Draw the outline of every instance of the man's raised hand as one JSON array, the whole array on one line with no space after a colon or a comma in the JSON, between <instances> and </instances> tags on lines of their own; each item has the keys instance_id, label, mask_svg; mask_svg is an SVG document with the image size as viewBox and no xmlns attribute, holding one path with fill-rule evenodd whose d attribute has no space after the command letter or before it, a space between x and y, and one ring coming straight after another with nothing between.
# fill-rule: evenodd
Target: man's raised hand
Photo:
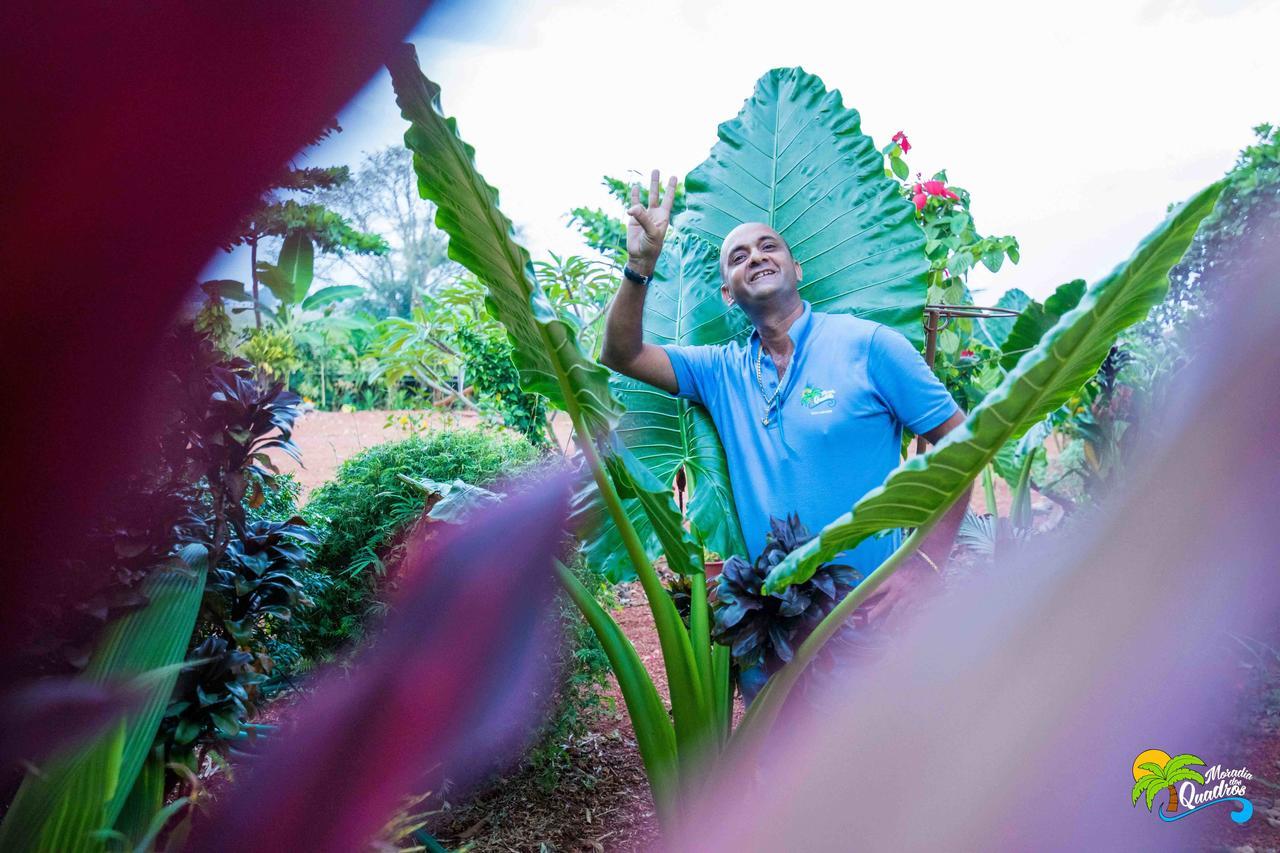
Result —
<instances>
[{"instance_id":1,"label":"man's raised hand","mask_svg":"<svg viewBox=\"0 0 1280 853\"><path fill-rule=\"evenodd\" d=\"M641 203L640 187L638 183L632 185L627 227L628 266L641 275L652 276L668 229L677 181L675 176L670 177L667 183L665 198L660 199L660 173L655 169L651 175L648 208Z\"/></svg>"}]
</instances>

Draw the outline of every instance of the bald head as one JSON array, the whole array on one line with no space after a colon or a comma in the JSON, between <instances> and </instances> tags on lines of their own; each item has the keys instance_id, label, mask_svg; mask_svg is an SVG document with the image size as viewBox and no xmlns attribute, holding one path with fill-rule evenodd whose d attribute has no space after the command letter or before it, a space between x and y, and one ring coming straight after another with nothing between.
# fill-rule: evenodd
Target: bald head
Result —
<instances>
[{"instance_id":1,"label":"bald head","mask_svg":"<svg viewBox=\"0 0 1280 853\"><path fill-rule=\"evenodd\" d=\"M802 270L793 257L787 243L777 230L764 223L745 223L734 228L723 241L720 260L723 297L728 304L741 306L753 319L799 304L798 285L802 277Z\"/></svg>"}]
</instances>

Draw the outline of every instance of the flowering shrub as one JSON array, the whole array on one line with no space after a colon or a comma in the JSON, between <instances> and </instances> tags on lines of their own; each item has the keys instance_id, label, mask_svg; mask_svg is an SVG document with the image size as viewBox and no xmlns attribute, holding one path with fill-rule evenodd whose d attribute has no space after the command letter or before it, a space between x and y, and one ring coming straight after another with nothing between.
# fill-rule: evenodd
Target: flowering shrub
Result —
<instances>
[{"instance_id":1,"label":"flowering shrub","mask_svg":"<svg viewBox=\"0 0 1280 853\"><path fill-rule=\"evenodd\" d=\"M987 237L977 232L970 209L970 195L965 189L949 184L945 170L938 172L926 181L918 171L915 182L910 181L910 170L903 156L912 147L903 131L899 131L882 151L887 160L886 173L900 181L902 194L913 201L926 238L925 251L930 261L928 301L952 304L971 304L965 286L966 274L979 263L997 273L1007 258L1016 264L1020 259L1017 240L1013 236Z\"/></svg>"}]
</instances>

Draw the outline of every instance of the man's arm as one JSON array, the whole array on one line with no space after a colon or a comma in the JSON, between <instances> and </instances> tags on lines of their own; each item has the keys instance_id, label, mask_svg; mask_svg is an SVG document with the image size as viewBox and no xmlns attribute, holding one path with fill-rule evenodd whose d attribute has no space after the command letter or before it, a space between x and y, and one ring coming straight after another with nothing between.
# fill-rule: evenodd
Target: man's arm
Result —
<instances>
[{"instance_id":1,"label":"man's arm","mask_svg":"<svg viewBox=\"0 0 1280 853\"><path fill-rule=\"evenodd\" d=\"M663 348L643 342L643 311L647 287L625 279L610 305L606 321L600 361L613 370L673 394L678 392L677 379L669 357ZM640 275L649 276L653 274L669 224L671 208L675 197L676 177L669 178L665 200L659 201L660 176L656 169L651 176L648 209L641 204L639 184L632 186L627 228L628 267Z\"/></svg>"},{"instance_id":2,"label":"man's arm","mask_svg":"<svg viewBox=\"0 0 1280 853\"><path fill-rule=\"evenodd\" d=\"M957 411L948 418L941 424L933 429L923 434L923 436L930 445L935 445L947 434L965 422L967 416L961 411Z\"/></svg>"}]
</instances>

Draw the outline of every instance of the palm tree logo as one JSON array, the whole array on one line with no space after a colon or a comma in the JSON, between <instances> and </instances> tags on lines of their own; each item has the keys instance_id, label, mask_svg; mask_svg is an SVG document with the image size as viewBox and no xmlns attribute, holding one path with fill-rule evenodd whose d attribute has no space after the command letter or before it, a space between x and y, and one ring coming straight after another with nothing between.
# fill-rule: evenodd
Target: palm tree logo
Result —
<instances>
[{"instance_id":1,"label":"palm tree logo","mask_svg":"<svg viewBox=\"0 0 1280 853\"><path fill-rule=\"evenodd\" d=\"M1196 765L1204 766L1206 762L1193 754L1182 754L1172 757L1161 749L1147 749L1134 759L1133 772L1135 784L1132 790L1132 803L1136 808L1139 798L1145 794L1145 802L1149 811L1153 810L1154 798L1160 790L1167 788L1169 795L1167 814L1178 813L1179 802L1175 787L1179 782L1188 781L1204 784L1203 774L1189 767Z\"/></svg>"}]
</instances>

